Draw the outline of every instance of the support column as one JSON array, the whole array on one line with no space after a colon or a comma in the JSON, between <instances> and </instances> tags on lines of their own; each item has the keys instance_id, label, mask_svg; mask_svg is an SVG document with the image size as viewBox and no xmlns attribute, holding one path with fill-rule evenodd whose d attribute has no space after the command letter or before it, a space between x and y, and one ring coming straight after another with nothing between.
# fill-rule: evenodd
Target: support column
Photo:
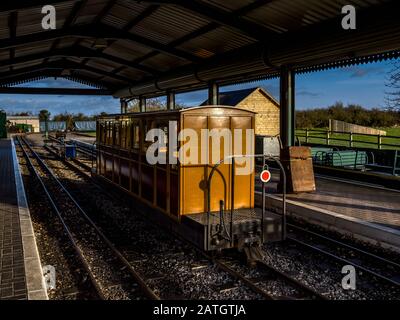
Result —
<instances>
[{"instance_id":1,"label":"support column","mask_svg":"<svg viewBox=\"0 0 400 320\"><path fill-rule=\"evenodd\" d=\"M174 110L176 106L175 105L175 93L171 91L168 91L167 94L167 110Z\"/></svg>"},{"instance_id":2,"label":"support column","mask_svg":"<svg viewBox=\"0 0 400 320\"><path fill-rule=\"evenodd\" d=\"M212 82L209 83L208 94L208 104L211 105L218 105L219 103L219 88L217 84L218 83Z\"/></svg>"},{"instance_id":3,"label":"support column","mask_svg":"<svg viewBox=\"0 0 400 320\"><path fill-rule=\"evenodd\" d=\"M139 98L139 106L140 112L145 112L146 110L146 98L141 96Z\"/></svg>"},{"instance_id":4,"label":"support column","mask_svg":"<svg viewBox=\"0 0 400 320\"><path fill-rule=\"evenodd\" d=\"M288 66L281 66L280 83L280 135L283 147L295 146L295 73L293 69Z\"/></svg>"},{"instance_id":5,"label":"support column","mask_svg":"<svg viewBox=\"0 0 400 320\"><path fill-rule=\"evenodd\" d=\"M127 101L121 98L120 100L121 108L121 114L126 113L127 113L128 105Z\"/></svg>"}]
</instances>

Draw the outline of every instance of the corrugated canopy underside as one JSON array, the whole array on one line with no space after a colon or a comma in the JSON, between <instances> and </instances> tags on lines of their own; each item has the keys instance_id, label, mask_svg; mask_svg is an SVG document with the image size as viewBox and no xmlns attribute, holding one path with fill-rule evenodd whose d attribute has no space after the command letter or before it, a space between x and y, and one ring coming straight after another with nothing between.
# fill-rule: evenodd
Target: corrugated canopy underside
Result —
<instances>
[{"instance_id":1,"label":"corrugated canopy underside","mask_svg":"<svg viewBox=\"0 0 400 320\"><path fill-rule=\"evenodd\" d=\"M20 0L12 2L4 1L0 4L0 86L8 86L45 77L63 77L110 91L121 97L149 96L163 93L169 90L181 91L204 87L211 81L225 84L243 80L277 76L281 65L291 65L299 72L303 72L396 57L400 48L399 1L379 0L348 0L344 1L318 0L166 0L151 1L141 0L83 0L67 1L47 0L41 1ZM357 12L357 30L345 30L341 27L342 5L355 5ZM56 30L43 30L41 23L43 16L41 10L44 5L53 5L56 9Z\"/></svg>"}]
</instances>

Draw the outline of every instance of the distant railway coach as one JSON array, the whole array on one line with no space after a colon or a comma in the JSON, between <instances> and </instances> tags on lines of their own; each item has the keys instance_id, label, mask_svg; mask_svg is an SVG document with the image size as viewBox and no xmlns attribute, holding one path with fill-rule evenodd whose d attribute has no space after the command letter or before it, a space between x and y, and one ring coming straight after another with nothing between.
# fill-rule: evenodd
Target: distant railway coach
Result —
<instances>
[{"instance_id":1,"label":"distant railway coach","mask_svg":"<svg viewBox=\"0 0 400 320\"><path fill-rule=\"evenodd\" d=\"M280 233L280 219L271 214L263 232L269 234L262 234L260 216L254 208L254 158L250 157L237 158L236 161L228 161L227 156L254 155L254 136L255 114L241 109L221 106L208 106L188 109L104 116L97 119L97 175L100 179L121 189L151 209L153 216L167 223L176 231L203 249L209 250L237 246L248 238L254 239L261 238L276 240ZM152 129L162 129L162 141L158 141L159 148L155 151L153 147L158 138L148 140ZM166 162L150 164L148 160L149 148L156 157L166 159ZM185 130L191 134L182 138L178 135ZM214 167L214 172L210 181L210 173ZM228 135L219 134L211 135L224 132ZM175 160L179 154L179 162ZM242 170L247 166L248 171Z\"/></svg>"}]
</instances>

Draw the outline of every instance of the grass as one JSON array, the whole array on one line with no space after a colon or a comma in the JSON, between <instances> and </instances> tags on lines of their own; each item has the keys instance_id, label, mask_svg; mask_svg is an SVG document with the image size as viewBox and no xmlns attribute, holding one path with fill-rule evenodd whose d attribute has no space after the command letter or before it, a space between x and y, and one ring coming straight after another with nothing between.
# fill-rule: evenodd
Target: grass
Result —
<instances>
[{"instance_id":1,"label":"grass","mask_svg":"<svg viewBox=\"0 0 400 320\"><path fill-rule=\"evenodd\" d=\"M378 129L387 131L387 135L390 136L396 136L400 137L400 127L396 128L380 128Z\"/></svg>"},{"instance_id":2,"label":"grass","mask_svg":"<svg viewBox=\"0 0 400 320\"><path fill-rule=\"evenodd\" d=\"M382 136L382 144L391 144L395 146L387 146L383 145L381 149L400 149L400 127L398 128L380 128L378 129L387 131L387 136L396 136L396 138L391 138ZM353 147L367 148L378 149L378 137L374 136L369 136L363 135L353 134ZM315 128L310 134L309 143L321 144L326 145L326 132L327 128ZM335 146L350 146L349 141L349 134L330 134L330 145ZM305 135L305 130L303 129L296 130L296 134ZM95 131L91 132L85 132L85 134L94 137L96 136L96 132ZM305 141L305 137L298 137L303 144ZM337 139L339 140L332 140Z\"/></svg>"},{"instance_id":3,"label":"grass","mask_svg":"<svg viewBox=\"0 0 400 320\"><path fill-rule=\"evenodd\" d=\"M387 136L395 136L394 138L382 136L381 139L382 145L382 149L400 149L400 128L379 128L379 129L387 131ZM356 134L353 134L353 147L365 148L378 149L378 136L370 135L372 136ZM309 132L309 137L308 142L318 144L327 145L327 138L326 134L327 128L317 128L312 130L314 131ZM350 135L346 133L342 134L336 133L330 135L329 145L336 146L345 146L350 147ZM304 128L296 130L296 135L303 135L298 137L303 144L306 141Z\"/></svg>"}]
</instances>

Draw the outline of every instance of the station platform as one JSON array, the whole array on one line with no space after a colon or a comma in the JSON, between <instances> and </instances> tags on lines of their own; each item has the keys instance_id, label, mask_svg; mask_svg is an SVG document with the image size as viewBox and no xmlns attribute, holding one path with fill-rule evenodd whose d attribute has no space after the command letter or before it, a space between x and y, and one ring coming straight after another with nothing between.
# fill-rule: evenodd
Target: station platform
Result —
<instances>
[{"instance_id":1,"label":"station platform","mask_svg":"<svg viewBox=\"0 0 400 320\"><path fill-rule=\"evenodd\" d=\"M316 175L316 191L309 193L287 194L287 214L336 231L358 239L364 241L400 252L400 191L358 182ZM282 195L277 192L278 174L273 174L272 182L266 188L268 192L266 202L268 206L276 210L281 208ZM257 182L256 203L261 205L261 184Z\"/></svg>"},{"instance_id":2,"label":"station platform","mask_svg":"<svg viewBox=\"0 0 400 320\"><path fill-rule=\"evenodd\" d=\"M41 300L48 299L43 276L39 255L37 248L22 178L18 163L13 141L9 139L0 139L0 299Z\"/></svg>"}]
</instances>

